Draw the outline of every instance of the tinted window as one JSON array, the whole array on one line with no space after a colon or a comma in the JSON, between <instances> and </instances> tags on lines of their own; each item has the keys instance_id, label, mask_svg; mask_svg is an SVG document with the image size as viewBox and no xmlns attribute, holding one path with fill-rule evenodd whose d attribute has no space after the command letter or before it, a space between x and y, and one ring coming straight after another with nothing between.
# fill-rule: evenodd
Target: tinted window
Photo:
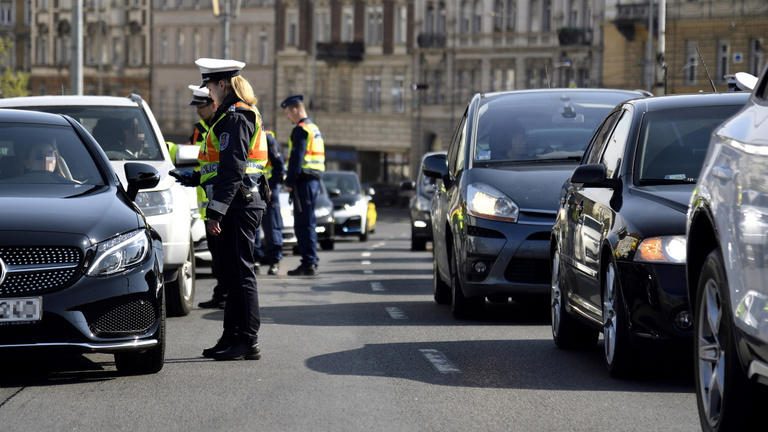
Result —
<instances>
[{"instance_id":1,"label":"tinted window","mask_svg":"<svg viewBox=\"0 0 768 432\"><path fill-rule=\"evenodd\" d=\"M137 107L65 106L51 106L27 108L37 111L65 114L72 117L82 124L93 136L101 146L110 160L162 160L163 158L158 142L143 112Z\"/></svg>"},{"instance_id":2,"label":"tinted window","mask_svg":"<svg viewBox=\"0 0 768 432\"><path fill-rule=\"evenodd\" d=\"M104 181L93 159L85 146L73 129L67 126L57 126L20 124L0 124L0 184L42 184L103 185Z\"/></svg>"},{"instance_id":3,"label":"tinted window","mask_svg":"<svg viewBox=\"0 0 768 432\"><path fill-rule=\"evenodd\" d=\"M593 164L598 163L599 160L608 138L619 115L619 112L614 112L609 115L603 123L600 128L594 136L586 158L586 164Z\"/></svg>"},{"instance_id":4,"label":"tinted window","mask_svg":"<svg viewBox=\"0 0 768 432\"><path fill-rule=\"evenodd\" d=\"M624 154L625 145L629 134L632 122L632 113L625 111L616 125L603 154L601 161L606 167L606 174L608 178L613 178L614 174L619 168L620 162Z\"/></svg>"},{"instance_id":5,"label":"tinted window","mask_svg":"<svg viewBox=\"0 0 768 432\"><path fill-rule=\"evenodd\" d=\"M323 175L323 181L327 189L339 189L341 196L357 195L361 195L361 188L356 173L327 173Z\"/></svg>"},{"instance_id":6,"label":"tinted window","mask_svg":"<svg viewBox=\"0 0 768 432\"><path fill-rule=\"evenodd\" d=\"M743 105L692 107L681 109L672 109L648 113L641 128L638 155L639 180L641 184L662 183L695 183L700 172L708 147L711 134L716 127L743 107Z\"/></svg>"},{"instance_id":7,"label":"tinted window","mask_svg":"<svg viewBox=\"0 0 768 432\"><path fill-rule=\"evenodd\" d=\"M466 131L466 125L467 117L466 111L454 134L448 153L448 168L455 177L463 167L465 159L464 151L465 153Z\"/></svg>"},{"instance_id":8,"label":"tinted window","mask_svg":"<svg viewBox=\"0 0 768 432\"><path fill-rule=\"evenodd\" d=\"M475 159L481 161L494 161L503 160L520 161L550 159L580 158L594 131L607 114L618 104L637 95L632 93L616 92L585 92L551 92L508 94L487 98L478 109L479 117L474 154Z\"/></svg>"}]
</instances>

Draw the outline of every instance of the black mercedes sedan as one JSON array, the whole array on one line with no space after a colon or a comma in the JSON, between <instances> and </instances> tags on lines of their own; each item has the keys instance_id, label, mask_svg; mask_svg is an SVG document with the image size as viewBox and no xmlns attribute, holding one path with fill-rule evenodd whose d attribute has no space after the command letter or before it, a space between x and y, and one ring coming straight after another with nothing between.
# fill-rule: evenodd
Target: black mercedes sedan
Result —
<instances>
[{"instance_id":1,"label":"black mercedes sedan","mask_svg":"<svg viewBox=\"0 0 768 432\"><path fill-rule=\"evenodd\" d=\"M604 358L611 376L623 376L634 371L643 341L691 341L692 325L686 291L686 211L708 148L710 134L716 127L743 107L749 94L730 93L671 96L634 100L621 104L609 114L593 137L581 162L565 185L551 239L551 294L552 332L555 343L562 348L581 348L595 345L600 331L604 334Z\"/></svg>"},{"instance_id":2,"label":"black mercedes sedan","mask_svg":"<svg viewBox=\"0 0 768 432\"><path fill-rule=\"evenodd\" d=\"M160 176L153 167L139 163L126 163L127 191L120 183L101 147L79 123L67 116L12 110L0 110L0 349L5 357L19 351L39 352L43 349L60 349L68 351L114 353L117 370L124 373L155 373L163 368L165 345L165 307L162 273L163 251L160 237L147 223L141 211L134 201L139 189L155 187Z\"/></svg>"}]
</instances>

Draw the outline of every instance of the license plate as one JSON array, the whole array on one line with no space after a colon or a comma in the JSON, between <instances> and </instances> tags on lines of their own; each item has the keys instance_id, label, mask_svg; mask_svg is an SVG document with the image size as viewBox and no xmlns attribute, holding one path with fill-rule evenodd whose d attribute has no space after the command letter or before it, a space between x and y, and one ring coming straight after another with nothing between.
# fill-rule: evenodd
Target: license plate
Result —
<instances>
[{"instance_id":1,"label":"license plate","mask_svg":"<svg viewBox=\"0 0 768 432\"><path fill-rule=\"evenodd\" d=\"M31 298L20 298L0 299L0 322L17 322L40 321L42 313L42 297L33 297Z\"/></svg>"}]
</instances>

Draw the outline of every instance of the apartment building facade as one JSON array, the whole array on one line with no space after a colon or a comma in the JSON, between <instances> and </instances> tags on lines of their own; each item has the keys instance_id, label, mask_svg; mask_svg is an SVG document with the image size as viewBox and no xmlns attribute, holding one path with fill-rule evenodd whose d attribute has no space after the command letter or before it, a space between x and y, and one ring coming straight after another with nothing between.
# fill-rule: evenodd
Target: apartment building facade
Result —
<instances>
[{"instance_id":1,"label":"apartment building facade","mask_svg":"<svg viewBox=\"0 0 768 432\"><path fill-rule=\"evenodd\" d=\"M748 72L757 75L766 64L766 44L768 40L768 2L761 0L666 0L665 55L661 63L656 53L659 41L658 0L651 7L647 0L607 0L606 9L604 67L604 84L608 86L652 89L655 94L674 93L711 92L710 76L718 91L725 91L727 87L726 75L738 72ZM653 29L652 38L653 48L650 58L647 51L649 28ZM648 65L654 68L653 82L650 86L647 79ZM661 67L663 63L666 67L666 71Z\"/></svg>"},{"instance_id":2,"label":"apartment building facade","mask_svg":"<svg viewBox=\"0 0 768 432\"><path fill-rule=\"evenodd\" d=\"M15 71L29 71L29 58L30 46L29 38L31 18L31 3L27 0L0 0L0 36L7 43L6 50L0 60L0 68L9 68Z\"/></svg>"},{"instance_id":3,"label":"apartment building facade","mask_svg":"<svg viewBox=\"0 0 768 432\"><path fill-rule=\"evenodd\" d=\"M194 108L188 105L191 95L187 85L200 82L200 72L193 62L200 57L224 58L223 26L224 0L220 2L220 16L214 16L211 0L155 0L153 4L153 20L152 43L153 47L152 90L153 110L167 139L184 143L191 134L193 125L198 119ZM229 53L231 58L245 62L246 66L242 74L252 85L259 100L258 105L266 124L274 123L274 65L275 5L273 0L240 0L231 4Z\"/></svg>"},{"instance_id":4,"label":"apartment building facade","mask_svg":"<svg viewBox=\"0 0 768 432\"><path fill-rule=\"evenodd\" d=\"M84 62L83 66L84 84L84 94L125 96L131 93L138 93L147 99L149 95L150 79L150 36L151 21L150 0L85 0L83 6ZM72 0L30 0L30 95L71 94L70 61L73 51Z\"/></svg>"}]
</instances>

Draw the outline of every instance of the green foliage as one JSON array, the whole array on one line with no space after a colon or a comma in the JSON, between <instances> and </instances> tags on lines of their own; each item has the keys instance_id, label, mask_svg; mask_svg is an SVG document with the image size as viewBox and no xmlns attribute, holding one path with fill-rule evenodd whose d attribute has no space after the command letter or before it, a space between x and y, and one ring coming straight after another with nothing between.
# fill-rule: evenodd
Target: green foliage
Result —
<instances>
[{"instance_id":1,"label":"green foliage","mask_svg":"<svg viewBox=\"0 0 768 432\"><path fill-rule=\"evenodd\" d=\"M28 88L29 74L21 71L15 71L7 66L0 66L2 69L0 76L0 97L8 97L27 96L29 92ZM0 40L0 63L7 64L8 55L12 52L14 45L13 41L7 37L2 37Z\"/></svg>"}]
</instances>

